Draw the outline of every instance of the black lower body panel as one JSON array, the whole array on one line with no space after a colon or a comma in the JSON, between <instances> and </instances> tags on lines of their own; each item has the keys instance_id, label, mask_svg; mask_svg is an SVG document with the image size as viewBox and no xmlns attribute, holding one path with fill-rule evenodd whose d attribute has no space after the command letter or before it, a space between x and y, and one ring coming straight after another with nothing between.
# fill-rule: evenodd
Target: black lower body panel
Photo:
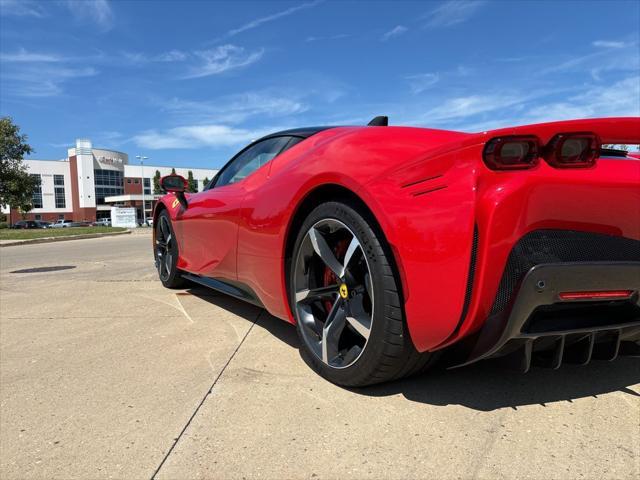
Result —
<instances>
[{"instance_id":1,"label":"black lower body panel","mask_svg":"<svg viewBox=\"0 0 640 480\"><path fill-rule=\"evenodd\" d=\"M247 302L262 308L265 308L253 290L243 283L224 279L220 279L193 274L185 272L182 277L190 281L206 287Z\"/></svg>"},{"instance_id":2,"label":"black lower body panel","mask_svg":"<svg viewBox=\"0 0 640 480\"><path fill-rule=\"evenodd\" d=\"M621 354L636 350L640 341L640 262L586 262L582 263L560 263L536 265L527 272L517 288L509 305L501 311L490 316L480 332L466 342L464 357L458 361L456 366L466 365L485 358L508 357L523 371L528 371L532 363L557 368L564 362L585 364L594 359L612 360ZM563 292L596 292L629 291L628 295L613 299L592 298L566 299L559 295Z\"/></svg>"}]
</instances>

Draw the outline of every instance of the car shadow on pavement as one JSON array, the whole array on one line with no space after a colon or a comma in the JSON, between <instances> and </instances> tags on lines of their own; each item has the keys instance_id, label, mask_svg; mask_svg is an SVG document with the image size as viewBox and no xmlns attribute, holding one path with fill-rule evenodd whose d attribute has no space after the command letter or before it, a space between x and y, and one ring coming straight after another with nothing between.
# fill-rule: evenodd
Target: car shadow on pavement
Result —
<instances>
[{"instance_id":1,"label":"car shadow on pavement","mask_svg":"<svg viewBox=\"0 0 640 480\"><path fill-rule=\"evenodd\" d=\"M436 367L422 375L369 387L350 390L359 395L381 397L400 394L410 401L438 406L459 405L481 411L490 411L507 407L516 409L521 406L566 401L570 402L579 398L592 397L617 391L640 398L640 394L629 387L640 384L640 357L621 357L613 362L594 361L586 366L564 365L558 370L534 368L527 374L511 371L499 361L487 360L465 367L449 370L442 367ZM295 328L290 324L268 314L265 310L229 296L195 285L186 292L253 323L256 319L258 325L292 348L299 349L301 359L309 366L309 360L301 349Z\"/></svg>"},{"instance_id":2,"label":"car shadow on pavement","mask_svg":"<svg viewBox=\"0 0 640 480\"><path fill-rule=\"evenodd\" d=\"M281 341L293 348L299 348L299 343L295 328L289 323L272 316L264 309L253 305L225 294L221 293L202 287L196 286L187 289L187 293L197 297L227 311L252 323L255 322Z\"/></svg>"},{"instance_id":3,"label":"car shadow on pavement","mask_svg":"<svg viewBox=\"0 0 640 480\"><path fill-rule=\"evenodd\" d=\"M418 376L362 389L353 389L356 393L369 396L384 396L400 394L411 401L439 406L456 404L480 411L490 411L507 407L514 408L527 405L545 405L552 402L565 401L571 402L579 398L594 397L607 393L619 391L626 395L640 397L640 393L629 388L640 383L640 357L621 357L612 362L595 361L585 366L564 365L558 370L535 368L525 374L506 369L500 362L489 360L457 369L447 370L443 368L437 368Z\"/></svg>"}]
</instances>

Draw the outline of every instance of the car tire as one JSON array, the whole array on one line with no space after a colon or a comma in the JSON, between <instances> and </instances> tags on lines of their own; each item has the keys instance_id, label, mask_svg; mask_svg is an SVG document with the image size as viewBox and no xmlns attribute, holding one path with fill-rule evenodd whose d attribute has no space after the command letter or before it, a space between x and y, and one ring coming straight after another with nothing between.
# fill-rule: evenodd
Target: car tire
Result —
<instances>
[{"instance_id":1,"label":"car tire","mask_svg":"<svg viewBox=\"0 0 640 480\"><path fill-rule=\"evenodd\" d=\"M435 363L438 354L417 352L411 340L404 317L402 295L398 276L390 250L374 219L365 209L345 202L327 202L316 207L307 217L298 232L290 264L288 283L290 305L294 316L304 358L316 372L333 383L347 387L360 387L397 379L421 372ZM339 277L336 272L341 266L343 275ZM331 294L334 281L337 292ZM326 246L333 254L333 260L327 252Z\"/></svg>"},{"instance_id":2,"label":"car tire","mask_svg":"<svg viewBox=\"0 0 640 480\"><path fill-rule=\"evenodd\" d=\"M186 282L182 276L182 272L177 268L178 254L178 247L170 216L165 209L158 215L158 222L155 234L154 256L156 268L158 272L159 278L164 287L173 289L182 288Z\"/></svg>"}]
</instances>

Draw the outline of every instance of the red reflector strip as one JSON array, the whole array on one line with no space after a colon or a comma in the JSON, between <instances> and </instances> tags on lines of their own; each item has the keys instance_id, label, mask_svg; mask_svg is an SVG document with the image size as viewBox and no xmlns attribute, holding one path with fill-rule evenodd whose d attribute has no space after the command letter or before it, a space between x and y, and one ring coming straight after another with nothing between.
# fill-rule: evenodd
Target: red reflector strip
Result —
<instances>
[{"instance_id":1,"label":"red reflector strip","mask_svg":"<svg viewBox=\"0 0 640 480\"><path fill-rule=\"evenodd\" d=\"M625 299L631 297L634 291L630 290L613 290L611 291L594 291L572 292L563 292L558 295L561 300L577 300L600 299Z\"/></svg>"}]
</instances>

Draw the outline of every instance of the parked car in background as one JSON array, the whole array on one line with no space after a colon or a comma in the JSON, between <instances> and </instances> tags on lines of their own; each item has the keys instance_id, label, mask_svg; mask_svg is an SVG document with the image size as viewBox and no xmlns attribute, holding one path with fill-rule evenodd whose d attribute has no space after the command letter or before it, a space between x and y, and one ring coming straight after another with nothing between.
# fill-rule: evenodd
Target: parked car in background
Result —
<instances>
[{"instance_id":1,"label":"parked car in background","mask_svg":"<svg viewBox=\"0 0 640 480\"><path fill-rule=\"evenodd\" d=\"M11 228L16 229L34 229L41 228L36 221L21 220L13 224Z\"/></svg>"},{"instance_id":2,"label":"parked car in background","mask_svg":"<svg viewBox=\"0 0 640 480\"><path fill-rule=\"evenodd\" d=\"M60 228L77 227L82 226L82 223L64 219L60 219L51 225L50 228Z\"/></svg>"},{"instance_id":3,"label":"parked car in background","mask_svg":"<svg viewBox=\"0 0 640 480\"><path fill-rule=\"evenodd\" d=\"M91 224L93 226L103 226L110 227L111 225L111 219L107 218L101 218L103 219L99 219Z\"/></svg>"},{"instance_id":4,"label":"parked car in background","mask_svg":"<svg viewBox=\"0 0 640 480\"><path fill-rule=\"evenodd\" d=\"M38 225L37 229L38 228L49 228L52 224L52 222L38 220L35 221Z\"/></svg>"}]
</instances>

